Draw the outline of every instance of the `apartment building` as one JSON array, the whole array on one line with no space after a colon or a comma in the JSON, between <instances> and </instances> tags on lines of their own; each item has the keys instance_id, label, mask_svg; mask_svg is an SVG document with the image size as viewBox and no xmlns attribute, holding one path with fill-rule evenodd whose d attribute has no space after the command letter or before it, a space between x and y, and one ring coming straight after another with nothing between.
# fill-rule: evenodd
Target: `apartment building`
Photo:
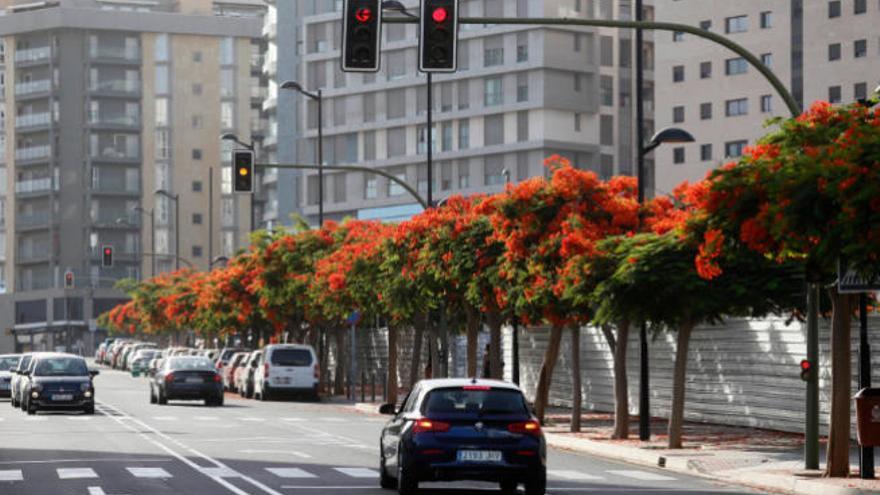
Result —
<instances>
[{"instance_id":1,"label":"apartment building","mask_svg":"<svg viewBox=\"0 0 880 495\"><path fill-rule=\"evenodd\" d=\"M15 349L77 349L92 344L95 317L117 304L123 295L112 287L121 278L141 279L180 266L208 269L217 256L229 256L249 242L251 198L232 195L228 143L220 143L220 133L233 132L246 142L260 121L253 110L263 96L251 86L261 79L259 50L264 7L260 1L162 0L90 0L22 1L0 0L0 42L3 124L0 160L0 278L5 289L0 297L0 351ZM113 268L102 267L102 246L113 246ZM66 272L74 273L74 288L64 288Z\"/></svg>"},{"instance_id":2,"label":"apartment building","mask_svg":"<svg viewBox=\"0 0 880 495\"><path fill-rule=\"evenodd\" d=\"M271 2L267 18L269 97L264 107L270 115L266 151L268 158L284 162L316 163L317 103L295 92L277 89L283 80L294 80L310 91L323 91L324 165L359 164L386 171L414 185L423 197L428 189L426 154L429 138L433 148L433 190L435 200L451 195L499 191L504 187L506 170L513 182L546 173L542 160L555 153L568 157L577 167L594 170L603 177L635 173L633 33L627 30L498 25L461 25L458 73L433 76L433 129L429 132L425 123L428 106L425 76L417 71L417 25L384 24L381 71L375 74L342 73L340 69L341 2L276 2ZM396 184L375 174L327 172L324 184L324 217L336 219L348 217L400 220L420 211L418 203ZM631 0L462 0L461 17L567 17L629 19L634 17ZM281 181L281 172L267 186L266 220L284 222L290 213L299 212L315 224L318 210L318 175L310 171ZM652 104L652 50L650 34L646 36L648 109ZM418 10L417 0L402 2L412 13Z\"/></svg>"},{"instance_id":3,"label":"apartment building","mask_svg":"<svg viewBox=\"0 0 880 495\"><path fill-rule=\"evenodd\" d=\"M819 99L841 104L868 96L880 82L880 41L876 28L880 20L880 3L876 0L765 0L746 2L728 2L720 0L656 0L657 20L690 24L727 36L755 54L783 81L803 109ZM657 180L656 194L670 191L683 180L700 180L710 170L741 155L744 147L767 132L764 125L767 119L778 116L787 117L790 113L781 98L755 68L726 48L688 34L664 32L655 34L657 66L655 81L657 104L655 118L658 127L677 126L690 131L696 139L696 143L661 147L656 150Z\"/></svg>"}]
</instances>

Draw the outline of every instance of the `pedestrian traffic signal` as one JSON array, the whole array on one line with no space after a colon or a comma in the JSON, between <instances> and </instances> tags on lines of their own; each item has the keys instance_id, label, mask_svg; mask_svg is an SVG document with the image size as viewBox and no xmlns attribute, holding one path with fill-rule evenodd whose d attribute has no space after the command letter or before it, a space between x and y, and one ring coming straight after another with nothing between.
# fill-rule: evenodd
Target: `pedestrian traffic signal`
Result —
<instances>
[{"instance_id":1,"label":"pedestrian traffic signal","mask_svg":"<svg viewBox=\"0 0 880 495\"><path fill-rule=\"evenodd\" d=\"M458 20L458 0L422 0L421 5L420 27L419 68L422 72L455 72L457 68Z\"/></svg>"},{"instance_id":2,"label":"pedestrian traffic signal","mask_svg":"<svg viewBox=\"0 0 880 495\"><path fill-rule=\"evenodd\" d=\"M352 72L377 72L380 67L381 19L382 8L379 0L346 0L343 10L343 33L342 70Z\"/></svg>"},{"instance_id":3,"label":"pedestrian traffic signal","mask_svg":"<svg viewBox=\"0 0 880 495\"><path fill-rule=\"evenodd\" d=\"M813 380L814 368L813 363L809 360L805 359L800 362L801 374L801 379L806 382Z\"/></svg>"},{"instance_id":4,"label":"pedestrian traffic signal","mask_svg":"<svg viewBox=\"0 0 880 495\"><path fill-rule=\"evenodd\" d=\"M233 187L234 192L239 193L254 193L254 152L249 150L234 150L232 163L234 176Z\"/></svg>"},{"instance_id":5,"label":"pedestrian traffic signal","mask_svg":"<svg viewBox=\"0 0 880 495\"><path fill-rule=\"evenodd\" d=\"M74 273L71 270L67 270L64 275L64 289L73 289L75 285Z\"/></svg>"},{"instance_id":6,"label":"pedestrian traffic signal","mask_svg":"<svg viewBox=\"0 0 880 495\"><path fill-rule=\"evenodd\" d=\"M102 267L108 268L113 266L113 246L108 245L104 245L102 248Z\"/></svg>"}]
</instances>

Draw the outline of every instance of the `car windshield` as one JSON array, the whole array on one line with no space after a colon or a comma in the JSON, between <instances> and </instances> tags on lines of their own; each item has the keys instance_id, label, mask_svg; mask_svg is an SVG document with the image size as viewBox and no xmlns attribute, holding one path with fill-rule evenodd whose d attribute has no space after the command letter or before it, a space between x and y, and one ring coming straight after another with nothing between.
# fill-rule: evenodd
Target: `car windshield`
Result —
<instances>
[{"instance_id":1,"label":"car windshield","mask_svg":"<svg viewBox=\"0 0 880 495\"><path fill-rule=\"evenodd\" d=\"M27 370L32 359L32 356L28 355L21 357L21 362L19 363L18 368L20 370Z\"/></svg>"},{"instance_id":2,"label":"car windshield","mask_svg":"<svg viewBox=\"0 0 880 495\"><path fill-rule=\"evenodd\" d=\"M21 356L6 356L4 357L0 357L0 371L9 371L13 369L17 366Z\"/></svg>"},{"instance_id":3,"label":"car windshield","mask_svg":"<svg viewBox=\"0 0 880 495\"><path fill-rule=\"evenodd\" d=\"M213 370L214 366L213 362L206 358L196 357L187 357L183 358L173 358L169 361L168 368L175 370Z\"/></svg>"},{"instance_id":4,"label":"car windshield","mask_svg":"<svg viewBox=\"0 0 880 495\"><path fill-rule=\"evenodd\" d=\"M88 369L84 360L80 358L70 357L59 357L43 359L36 363L34 374L36 376L88 376Z\"/></svg>"},{"instance_id":5,"label":"car windshield","mask_svg":"<svg viewBox=\"0 0 880 495\"><path fill-rule=\"evenodd\" d=\"M277 349L271 352L271 364L277 366L308 366L312 364L312 356L310 351L306 349Z\"/></svg>"},{"instance_id":6,"label":"car windshield","mask_svg":"<svg viewBox=\"0 0 880 495\"><path fill-rule=\"evenodd\" d=\"M428 415L432 414L527 414L528 410L522 393L516 390L504 389L496 389L480 386L469 387L444 388L431 391L425 399L424 413Z\"/></svg>"}]
</instances>

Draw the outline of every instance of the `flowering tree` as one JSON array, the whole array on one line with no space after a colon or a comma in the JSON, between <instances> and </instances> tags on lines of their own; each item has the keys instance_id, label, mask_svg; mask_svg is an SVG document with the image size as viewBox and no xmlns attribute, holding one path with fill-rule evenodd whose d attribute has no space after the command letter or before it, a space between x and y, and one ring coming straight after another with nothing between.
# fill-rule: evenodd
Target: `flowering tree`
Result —
<instances>
[{"instance_id":1,"label":"flowering tree","mask_svg":"<svg viewBox=\"0 0 880 495\"><path fill-rule=\"evenodd\" d=\"M880 141L880 110L858 105L832 107L826 102L818 102L798 118L778 122L779 129L765 137L755 146L748 149L741 160L719 169L710 177L711 189L706 206L709 226L696 261L702 276L709 279L719 276L724 269L717 261L726 245L735 250L742 246L773 258L797 260L804 264L809 280L828 284L834 281L838 259L843 258L863 276L873 278L880 272ZM852 312L852 299L831 288L830 293L834 313L831 338L832 386L826 470L828 476L846 476L849 472L851 372L850 316Z\"/></svg>"}]
</instances>

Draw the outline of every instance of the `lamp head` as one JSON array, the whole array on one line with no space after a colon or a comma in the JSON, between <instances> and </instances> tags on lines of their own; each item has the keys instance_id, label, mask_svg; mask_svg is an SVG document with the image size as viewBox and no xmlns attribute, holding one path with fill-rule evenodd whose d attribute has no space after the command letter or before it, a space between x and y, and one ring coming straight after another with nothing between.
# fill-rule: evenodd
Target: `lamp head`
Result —
<instances>
[{"instance_id":1,"label":"lamp head","mask_svg":"<svg viewBox=\"0 0 880 495\"><path fill-rule=\"evenodd\" d=\"M303 91L304 91L303 87L297 82L289 80L281 84L280 88L283 89L290 89L302 92Z\"/></svg>"},{"instance_id":2,"label":"lamp head","mask_svg":"<svg viewBox=\"0 0 880 495\"><path fill-rule=\"evenodd\" d=\"M670 127L662 129L655 134L651 139L651 144L678 143L685 143L694 142L695 138L688 132L679 128Z\"/></svg>"}]
</instances>

